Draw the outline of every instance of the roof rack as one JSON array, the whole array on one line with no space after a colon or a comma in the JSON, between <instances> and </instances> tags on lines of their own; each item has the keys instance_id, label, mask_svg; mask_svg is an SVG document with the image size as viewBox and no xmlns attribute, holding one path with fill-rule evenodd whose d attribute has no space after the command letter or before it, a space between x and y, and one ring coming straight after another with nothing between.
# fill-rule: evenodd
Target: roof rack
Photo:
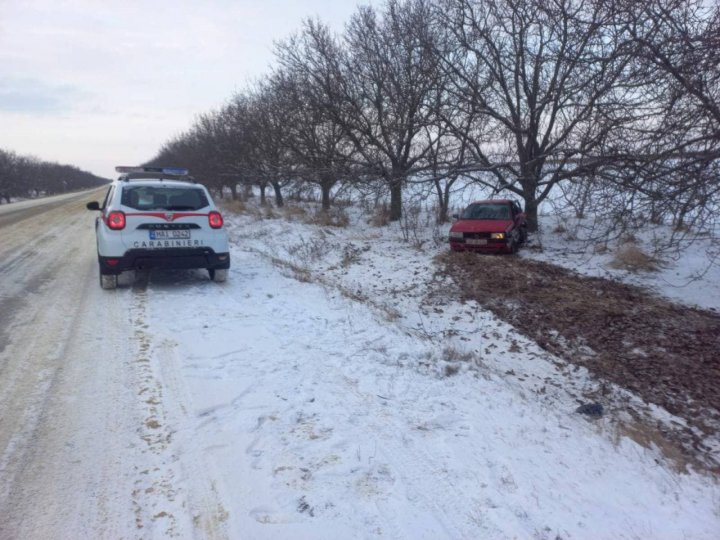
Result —
<instances>
[{"instance_id":1,"label":"roof rack","mask_svg":"<svg viewBox=\"0 0 720 540\"><path fill-rule=\"evenodd\" d=\"M116 172L122 173L118 180L125 182L136 179L182 180L194 182L193 178L189 176L189 170L185 168L171 167L157 167L135 166L115 166Z\"/></svg>"}]
</instances>

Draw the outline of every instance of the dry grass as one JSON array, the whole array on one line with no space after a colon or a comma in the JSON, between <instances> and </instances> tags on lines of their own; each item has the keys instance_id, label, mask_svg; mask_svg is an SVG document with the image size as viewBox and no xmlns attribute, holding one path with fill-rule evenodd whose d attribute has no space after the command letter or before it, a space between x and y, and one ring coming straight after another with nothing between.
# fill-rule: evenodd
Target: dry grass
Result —
<instances>
[{"instance_id":1,"label":"dry grass","mask_svg":"<svg viewBox=\"0 0 720 540\"><path fill-rule=\"evenodd\" d=\"M343 268L346 268L353 264L358 263L361 259L362 249L358 247L353 244L346 244L343 248L343 253L341 263L340 263Z\"/></svg>"},{"instance_id":2,"label":"dry grass","mask_svg":"<svg viewBox=\"0 0 720 540\"><path fill-rule=\"evenodd\" d=\"M326 211L321 209L319 210L306 221L306 223L328 227L346 228L349 224L349 218L346 212L341 208L333 207Z\"/></svg>"},{"instance_id":3,"label":"dry grass","mask_svg":"<svg viewBox=\"0 0 720 540\"><path fill-rule=\"evenodd\" d=\"M284 206L283 212L285 219L290 220L303 221L306 219L308 212L304 207L297 205L292 204Z\"/></svg>"},{"instance_id":4,"label":"dry grass","mask_svg":"<svg viewBox=\"0 0 720 540\"><path fill-rule=\"evenodd\" d=\"M471 352L466 352L460 351L452 347L445 347L442 352L442 358L446 363L443 369L443 373L445 377L453 376L459 373L463 365L467 365L469 367L474 367L474 362L475 355Z\"/></svg>"},{"instance_id":5,"label":"dry grass","mask_svg":"<svg viewBox=\"0 0 720 540\"><path fill-rule=\"evenodd\" d=\"M222 199L218 201L217 200L217 204L224 212L238 214L245 214L250 212L250 208L243 200L239 199L234 200L230 199Z\"/></svg>"},{"instance_id":6,"label":"dry grass","mask_svg":"<svg viewBox=\"0 0 720 540\"><path fill-rule=\"evenodd\" d=\"M268 219L276 219L280 217L275 211L271 203L266 203L261 209L262 214L263 218Z\"/></svg>"},{"instance_id":7,"label":"dry grass","mask_svg":"<svg viewBox=\"0 0 720 540\"><path fill-rule=\"evenodd\" d=\"M665 457L670 465L679 473L688 473L691 466L703 469L703 464L687 454L677 442L672 440L656 426L632 419L618 421L615 425L612 433L614 444L619 446L623 438L627 437L639 445L651 451L657 450Z\"/></svg>"},{"instance_id":8,"label":"dry grass","mask_svg":"<svg viewBox=\"0 0 720 540\"><path fill-rule=\"evenodd\" d=\"M470 363L473 359L475 355L471 352L462 352L452 347L447 347L443 349L443 357L446 361L451 362L455 362Z\"/></svg>"},{"instance_id":9,"label":"dry grass","mask_svg":"<svg viewBox=\"0 0 720 540\"><path fill-rule=\"evenodd\" d=\"M285 271L290 271L283 274L304 283L310 283L314 281L312 273L306 268L286 260L275 257L269 256L270 261L277 267Z\"/></svg>"},{"instance_id":10,"label":"dry grass","mask_svg":"<svg viewBox=\"0 0 720 540\"><path fill-rule=\"evenodd\" d=\"M639 271L649 272L658 270L658 260L644 252L636 243L628 242L619 247L609 265L611 268L626 270L632 272L641 272Z\"/></svg>"},{"instance_id":11,"label":"dry grass","mask_svg":"<svg viewBox=\"0 0 720 540\"><path fill-rule=\"evenodd\" d=\"M375 211L367 223L375 227L382 227L387 226L390 222L390 212L388 206L385 204L375 207Z\"/></svg>"},{"instance_id":12,"label":"dry grass","mask_svg":"<svg viewBox=\"0 0 720 540\"><path fill-rule=\"evenodd\" d=\"M314 281L311 272L305 268L293 265L291 268L293 273L292 277L296 280L300 282L307 283L311 283Z\"/></svg>"},{"instance_id":13,"label":"dry grass","mask_svg":"<svg viewBox=\"0 0 720 540\"><path fill-rule=\"evenodd\" d=\"M301 238L300 242L291 246L286 249L288 254L291 258L295 258L304 264L310 265L324 258L332 248L325 239L324 235L307 239Z\"/></svg>"},{"instance_id":14,"label":"dry grass","mask_svg":"<svg viewBox=\"0 0 720 540\"><path fill-rule=\"evenodd\" d=\"M458 374L460 370L460 366L457 364L447 364L444 369L444 376L446 377L450 377L455 375Z\"/></svg>"},{"instance_id":15,"label":"dry grass","mask_svg":"<svg viewBox=\"0 0 720 540\"><path fill-rule=\"evenodd\" d=\"M363 293L361 289L351 289L342 285L335 286L342 296L356 302L363 303L368 303L368 299L367 295Z\"/></svg>"},{"instance_id":16,"label":"dry grass","mask_svg":"<svg viewBox=\"0 0 720 540\"><path fill-rule=\"evenodd\" d=\"M394 322L402 318L402 314L399 310L392 306L386 305L379 307L382 311L386 320L389 322Z\"/></svg>"}]
</instances>

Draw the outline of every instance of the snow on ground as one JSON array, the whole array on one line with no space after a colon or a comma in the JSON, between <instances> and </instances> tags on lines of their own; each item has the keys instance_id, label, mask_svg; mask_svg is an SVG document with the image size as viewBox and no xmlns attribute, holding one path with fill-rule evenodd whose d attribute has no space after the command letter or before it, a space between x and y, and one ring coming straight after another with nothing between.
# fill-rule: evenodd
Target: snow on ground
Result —
<instances>
[{"instance_id":1,"label":"snow on ground","mask_svg":"<svg viewBox=\"0 0 720 540\"><path fill-rule=\"evenodd\" d=\"M587 230L593 228L588 222L546 214L540 217L542 228L538 239L543 251L526 250L521 255L552 263L575 270L583 274L617 280L643 287L677 302L713 310L720 310L720 245L716 237L687 235L687 239L679 241L681 248L666 248L672 233L671 227L655 226L634 232L634 239L643 251L657 259L657 271L633 271L613 268L612 262L619 247L623 245L622 240L610 242L606 247L604 243L586 241Z\"/></svg>"},{"instance_id":2,"label":"snow on ground","mask_svg":"<svg viewBox=\"0 0 720 540\"><path fill-rule=\"evenodd\" d=\"M306 224L307 212L297 209L290 220L266 217L261 211L226 217L232 241L233 266L227 283L215 286L197 273L156 273L133 309L152 375L157 382L147 402L164 404L153 412L166 435L156 442L157 465L149 472L148 488L172 477L176 482L164 505L143 509L159 526L152 536L221 530L231 538L591 538L716 538L720 525L720 492L716 480L694 473L678 474L655 453L612 431L605 419L590 421L575 413L582 391L597 384L583 371L554 358L473 303L460 304L440 294L450 283L434 273L432 258L444 248L422 233L416 242L403 243L399 227L374 228L356 215L347 229ZM184 489L185 497L209 501L206 511L180 519ZM194 486L204 486L205 495L194 493Z\"/></svg>"}]
</instances>

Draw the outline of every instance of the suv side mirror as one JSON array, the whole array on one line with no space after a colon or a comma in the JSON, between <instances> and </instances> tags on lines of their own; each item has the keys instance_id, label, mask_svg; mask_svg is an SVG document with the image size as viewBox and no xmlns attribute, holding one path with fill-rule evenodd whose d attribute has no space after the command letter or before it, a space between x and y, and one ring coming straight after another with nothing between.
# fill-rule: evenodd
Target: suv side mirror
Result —
<instances>
[{"instance_id":1,"label":"suv side mirror","mask_svg":"<svg viewBox=\"0 0 720 540\"><path fill-rule=\"evenodd\" d=\"M455 220L459 220L459 214L455 213L456 214L452 214L452 219Z\"/></svg>"},{"instance_id":2,"label":"suv side mirror","mask_svg":"<svg viewBox=\"0 0 720 540\"><path fill-rule=\"evenodd\" d=\"M94 210L98 211L101 210L99 203L96 201L91 201L93 202L89 202L86 204L86 208L89 210Z\"/></svg>"}]
</instances>

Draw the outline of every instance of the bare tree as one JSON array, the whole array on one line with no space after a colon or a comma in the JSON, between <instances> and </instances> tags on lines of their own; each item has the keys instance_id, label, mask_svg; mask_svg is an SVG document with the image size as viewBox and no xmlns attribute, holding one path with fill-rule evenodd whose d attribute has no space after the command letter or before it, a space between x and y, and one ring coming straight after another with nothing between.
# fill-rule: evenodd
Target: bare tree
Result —
<instances>
[{"instance_id":1,"label":"bare tree","mask_svg":"<svg viewBox=\"0 0 720 540\"><path fill-rule=\"evenodd\" d=\"M279 106L284 112L284 141L290 153L288 160L296 164L294 170L297 178L305 182L319 186L323 210L329 210L331 191L342 179L348 176L349 163L356 152L345 127L334 120L334 117L319 99L317 94L311 87L312 82L303 71L290 71L286 69L277 71L271 80L272 91ZM291 41L283 47L297 47L300 43Z\"/></svg>"},{"instance_id":2,"label":"bare tree","mask_svg":"<svg viewBox=\"0 0 720 540\"><path fill-rule=\"evenodd\" d=\"M390 192L390 220L398 220L402 213L402 192L404 183L411 177L427 169L429 152L436 146L432 128L438 125L436 101L441 80L437 57L433 45L437 26L430 24L434 14L430 2L419 0L400 2L391 0L387 2L380 17L372 8L360 8L346 28L345 42L348 53L344 60L343 104L345 108L342 118L348 121L351 134L367 168L382 178Z\"/></svg>"},{"instance_id":3,"label":"bare tree","mask_svg":"<svg viewBox=\"0 0 720 540\"><path fill-rule=\"evenodd\" d=\"M347 26L341 42L334 38L325 26L315 21L307 21L301 37L304 47L302 55L287 47L280 48L279 61L293 73L300 73L310 83L335 124L342 127L356 149L356 165L362 166L363 176L372 176L382 179L390 193L390 219L397 220L402 214L402 188L408 178L427 167L426 158L434 143L429 137L427 127L436 123L436 111L433 100L438 82L437 62L432 45L434 27L427 22L433 15L429 2L422 0L397 1L389 0L380 15L372 7L360 7Z\"/></svg>"},{"instance_id":4,"label":"bare tree","mask_svg":"<svg viewBox=\"0 0 720 540\"><path fill-rule=\"evenodd\" d=\"M216 182L217 160L213 153L214 146L212 137L201 127L202 117L189 131L175 137L164 144L156 156L144 164L148 166L170 166L187 168L192 176L199 179L211 189L218 191L223 187Z\"/></svg>"},{"instance_id":5,"label":"bare tree","mask_svg":"<svg viewBox=\"0 0 720 540\"><path fill-rule=\"evenodd\" d=\"M622 15L635 21L630 34L637 45L638 62L647 66L644 90L648 100L656 105L652 118L638 126L625 140L637 141L625 152L633 154L629 167L634 172L635 188L644 192L652 206L652 214L671 214L676 228L683 230L693 222L706 222L715 214L704 210L717 206L720 201L720 70L720 5L693 0L650 0L642 2L633 1L622 3Z\"/></svg>"},{"instance_id":6,"label":"bare tree","mask_svg":"<svg viewBox=\"0 0 720 540\"><path fill-rule=\"evenodd\" d=\"M253 90L238 99L248 99L245 122L247 122L247 160L261 190L261 199L264 203L265 186L270 185L274 190L276 206L282 207L284 203L282 189L292 178L294 174L292 162L288 158L287 147L285 141L287 135L285 131L285 116L286 112L282 100L278 99L268 81L264 81Z\"/></svg>"},{"instance_id":7,"label":"bare tree","mask_svg":"<svg viewBox=\"0 0 720 540\"><path fill-rule=\"evenodd\" d=\"M694 110L696 115L696 136L720 142L720 4L695 0L648 0L641 2L629 2L631 13L638 23L632 27L632 36L640 46L638 55L654 67L654 83L662 88L666 93L668 113L685 109Z\"/></svg>"},{"instance_id":8,"label":"bare tree","mask_svg":"<svg viewBox=\"0 0 720 540\"><path fill-rule=\"evenodd\" d=\"M229 186L235 197L238 183L257 183L264 203L266 187L273 186L278 206L283 204L282 187L290 182L319 185L326 210L337 182L374 190L379 185L390 194L390 219L401 218L404 186L411 182L428 183L438 198L438 220L446 221L453 185L465 175L495 193L510 192L523 198L531 230L537 229L537 207L562 182L566 197L580 197L572 206L582 216L596 193L624 215L645 214L655 221L671 215L680 229L702 214L697 209L717 204L720 193L718 157L720 153L720 7L695 0L390 0L382 8L360 7L338 38L319 21L308 20L298 34L277 45L278 68L262 84L237 94L222 110L198 117L192 129L162 149L207 175L218 189Z\"/></svg>"},{"instance_id":9,"label":"bare tree","mask_svg":"<svg viewBox=\"0 0 720 540\"><path fill-rule=\"evenodd\" d=\"M448 0L440 4L440 22L449 28L455 41L455 52L443 65L451 76L454 94L465 112L478 120L469 129L454 125L457 132L465 131L471 156L466 170L475 172L478 182L496 190L506 190L523 197L530 230L537 230L537 208L559 181L591 175L606 163L601 152L610 133L632 119L631 111L640 97L634 90L630 62L632 52L627 35L627 23L613 18L613 11L599 2L588 0Z\"/></svg>"},{"instance_id":10,"label":"bare tree","mask_svg":"<svg viewBox=\"0 0 720 540\"><path fill-rule=\"evenodd\" d=\"M218 135L216 148L223 170L219 175L225 184L230 187L233 199L238 198L237 185L251 186L255 177L252 159L252 137L250 121L250 110L253 104L249 95L240 93L218 113Z\"/></svg>"},{"instance_id":11,"label":"bare tree","mask_svg":"<svg viewBox=\"0 0 720 540\"><path fill-rule=\"evenodd\" d=\"M12 197L35 197L60 193L95 187L109 181L70 165L44 161L35 157L19 155L13 152L0 149L0 203L4 200L9 203Z\"/></svg>"},{"instance_id":12,"label":"bare tree","mask_svg":"<svg viewBox=\"0 0 720 540\"><path fill-rule=\"evenodd\" d=\"M19 195L20 187L17 175L16 165L17 161L17 156L12 152L0 149L0 204L4 199L7 203L11 203L11 197Z\"/></svg>"}]
</instances>

